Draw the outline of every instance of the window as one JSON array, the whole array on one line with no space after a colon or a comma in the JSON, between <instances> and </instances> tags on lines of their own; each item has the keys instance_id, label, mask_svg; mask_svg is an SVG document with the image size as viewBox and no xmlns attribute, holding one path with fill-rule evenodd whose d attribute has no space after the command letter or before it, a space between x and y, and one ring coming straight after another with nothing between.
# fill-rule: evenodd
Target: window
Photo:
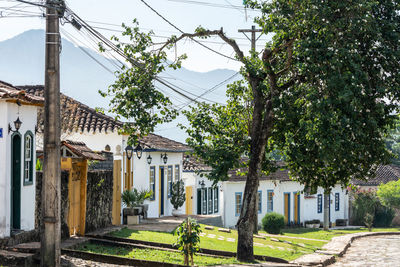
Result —
<instances>
[{"instance_id":1,"label":"window","mask_svg":"<svg viewBox=\"0 0 400 267\"><path fill-rule=\"evenodd\" d=\"M25 134L24 147L24 185L32 184L33 182L33 134L29 131Z\"/></svg>"},{"instance_id":2,"label":"window","mask_svg":"<svg viewBox=\"0 0 400 267\"><path fill-rule=\"evenodd\" d=\"M206 215L207 213L207 189L202 189L202 199L203 197L202 201L203 203L202 207L203 211L202 209L202 214Z\"/></svg>"},{"instance_id":3,"label":"window","mask_svg":"<svg viewBox=\"0 0 400 267\"><path fill-rule=\"evenodd\" d=\"M274 196L273 190L267 190L267 212L272 212L273 210L273 194Z\"/></svg>"},{"instance_id":4,"label":"window","mask_svg":"<svg viewBox=\"0 0 400 267\"><path fill-rule=\"evenodd\" d=\"M212 214L213 212L213 189L214 188L210 187L208 189L208 214Z\"/></svg>"},{"instance_id":5,"label":"window","mask_svg":"<svg viewBox=\"0 0 400 267\"><path fill-rule=\"evenodd\" d=\"M317 205L317 211L318 213L322 213L322 194L318 194Z\"/></svg>"},{"instance_id":6,"label":"window","mask_svg":"<svg viewBox=\"0 0 400 267\"><path fill-rule=\"evenodd\" d=\"M242 201L242 193L240 192L236 192L235 195L235 216L239 216L241 211Z\"/></svg>"},{"instance_id":7,"label":"window","mask_svg":"<svg viewBox=\"0 0 400 267\"><path fill-rule=\"evenodd\" d=\"M152 194L150 200L155 200L155 166L151 166L150 169L150 189L152 192Z\"/></svg>"},{"instance_id":8,"label":"window","mask_svg":"<svg viewBox=\"0 0 400 267\"><path fill-rule=\"evenodd\" d=\"M179 165L175 165L175 175L174 179L175 177L175 182L180 180L180 167Z\"/></svg>"},{"instance_id":9,"label":"window","mask_svg":"<svg viewBox=\"0 0 400 267\"><path fill-rule=\"evenodd\" d=\"M258 212L259 214L262 213L262 191L258 191L257 197L258 199L257 198L258 208Z\"/></svg>"},{"instance_id":10,"label":"window","mask_svg":"<svg viewBox=\"0 0 400 267\"><path fill-rule=\"evenodd\" d=\"M217 185L214 189L214 213L218 213L219 201L218 197L219 193L218 187Z\"/></svg>"},{"instance_id":11,"label":"window","mask_svg":"<svg viewBox=\"0 0 400 267\"><path fill-rule=\"evenodd\" d=\"M168 186L167 190L168 198L172 197L171 196L172 186L173 168L172 166L168 166L167 181Z\"/></svg>"},{"instance_id":12,"label":"window","mask_svg":"<svg viewBox=\"0 0 400 267\"><path fill-rule=\"evenodd\" d=\"M340 198L339 197L339 193L335 193L335 211L339 211L340 207L340 201L339 203Z\"/></svg>"}]
</instances>

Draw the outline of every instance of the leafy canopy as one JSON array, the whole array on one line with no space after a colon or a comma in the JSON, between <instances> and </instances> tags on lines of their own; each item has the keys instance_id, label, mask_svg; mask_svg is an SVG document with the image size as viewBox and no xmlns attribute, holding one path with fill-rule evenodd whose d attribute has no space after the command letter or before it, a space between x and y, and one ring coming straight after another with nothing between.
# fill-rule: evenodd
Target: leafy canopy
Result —
<instances>
[{"instance_id":1,"label":"leafy canopy","mask_svg":"<svg viewBox=\"0 0 400 267\"><path fill-rule=\"evenodd\" d=\"M202 104L185 113L191 125L187 130L190 137L188 141L195 151L214 170L208 175L211 180L228 180L228 170L243 166L242 156L255 156L250 146L255 136L252 132L257 99L266 103L262 113L257 115L270 122L268 139L262 157L261 170L267 173L274 169L270 156L277 148L284 153L291 176L315 190L319 185L328 190L337 183L347 185L351 177L362 179L371 175L376 164L385 162L390 156L384 145L384 139L389 127L393 126L396 103L400 95L400 42L400 9L398 1L384 0L330 1L296 0L292 1L276 0L272 1L247 1L247 5L262 10L262 15L255 20L266 34L273 34L272 40L266 44L262 57L255 53L241 59L243 66L241 73L246 80L231 85L228 90L228 102L226 106ZM273 112L268 114L268 104L272 104Z\"/></svg>"},{"instance_id":2,"label":"leafy canopy","mask_svg":"<svg viewBox=\"0 0 400 267\"><path fill-rule=\"evenodd\" d=\"M388 207L400 209L400 180L397 181L392 181L385 184L383 184L379 185L377 192L379 199L382 203L384 205Z\"/></svg>"},{"instance_id":3,"label":"leafy canopy","mask_svg":"<svg viewBox=\"0 0 400 267\"><path fill-rule=\"evenodd\" d=\"M156 77L167 68L180 68L182 60L186 58L186 55L182 55L176 58L175 62L168 62L165 50L172 48L173 43L167 45L162 49L152 50L153 42L152 40L153 32L146 33L140 32L136 18L132 27L123 24L124 31L121 36L129 39L129 42L122 42L119 37L113 36L112 39L118 48L123 50L126 60L127 65L123 65L121 70L116 72L117 80L104 92L100 92L104 97L108 95L112 97L110 104L110 112L117 114L117 119L121 118L134 123L125 123L123 131L131 136L129 142L136 141L139 136L144 136L153 131L156 125L172 121L177 115L177 111L172 104L171 100L156 88L155 83ZM100 45L100 50L105 51L105 49Z\"/></svg>"}]
</instances>

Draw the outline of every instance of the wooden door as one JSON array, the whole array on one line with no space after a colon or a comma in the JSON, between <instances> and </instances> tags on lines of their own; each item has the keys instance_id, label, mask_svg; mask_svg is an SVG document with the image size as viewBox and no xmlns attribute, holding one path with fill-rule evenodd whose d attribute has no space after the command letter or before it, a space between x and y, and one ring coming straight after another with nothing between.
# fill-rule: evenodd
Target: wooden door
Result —
<instances>
[{"instance_id":1,"label":"wooden door","mask_svg":"<svg viewBox=\"0 0 400 267\"><path fill-rule=\"evenodd\" d=\"M186 189L186 214L188 215L192 215L193 207L193 190L192 186L187 186Z\"/></svg>"},{"instance_id":2,"label":"wooden door","mask_svg":"<svg viewBox=\"0 0 400 267\"><path fill-rule=\"evenodd\" d=\"M21 174L21 136L16 132L12 137L12 175L11 182L12 190L11 195L12 193L11 200L11 229L21 229L20 223L21 219L21 179L22 181Z\"/></svg>"},{"instance_id":3,"label":"wooden door","mask_svg":"<svg viewBox=\"0 0 400 267\"><path fill-rule=\"evenodd\" d=\"M295 224L299 224L300 222L300 194L298 193L294 193L294 222Z\"/></svg>"},{"instance_id":4,"label":"wooden door","mask_svg":"<svg viewBox=\"0 0 400 267\"><path fill-rule=\"evenodd\" d=\"M113 202L112 221L113 225L120 225L121 221L121 160L116 160L115 162L114 160L113 173Z\"/></svg>"},{"instance_id":5,"label":"wooden door","mask_svg":"<svg viewBox=\"0 0 400 267\"><path fill-rule=\"evenodd\" d=\"M290 222L290 193L284 193L284 212L285 220L285 224L289 224Z\"/></svg>"},{"instance_id":6,"label":"wooden door","mask_svg":"<svg viewBox=\"0 0 400 267\"><path fill-rule=\"evenodd\" d=\"M86 204L86 191L87 169L87 160L82 160L72 159L72 165L70 170L69 183L69 211L68 220L70 235L85 235Z\"/></svg>"}]
</instances>

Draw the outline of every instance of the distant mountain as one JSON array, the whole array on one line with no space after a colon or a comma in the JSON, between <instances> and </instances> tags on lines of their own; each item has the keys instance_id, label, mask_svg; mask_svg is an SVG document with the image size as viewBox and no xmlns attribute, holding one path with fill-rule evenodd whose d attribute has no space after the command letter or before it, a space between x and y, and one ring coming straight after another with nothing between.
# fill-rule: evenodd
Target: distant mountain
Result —
<instances>
[{"instance_id":1,"label":"distant mountain","mask_svg":"<svg viewBox=\"0 0 400 267\"><path fill-rule=\"evenodd\" d=\"M78 100L92 107L108 107L108 100L98 95L98 90L105 90L115 80L115 76L86 54L81 49L85 50L92 57L111 70L116 70L110 60L90 49L77 47L66 39L62 39L62 49L60 62L61 76L61 92ZM0 42L0 80L17 85L44 84L44 59L45 55L44 40L45 34L43 30L30 30L10 39ZM235 74L235 70L219 69L204 73L192 71L183 68L175 71L169 70L161 75L162 78L180 88L182 92L192 98L199 95ZM157 133L166 137L183 142L187 135L179 129L175 127L178 122L186 124L185 120L181 115L175 122L159 126ZM204 96L206 99L222 103L226 101L225 93L226 83ZM160 85L160 89L170 95L175 105L183 105L191 102L167 88ZM230 82L239 78L238 74Z\"/></svg>"}]
</instances>

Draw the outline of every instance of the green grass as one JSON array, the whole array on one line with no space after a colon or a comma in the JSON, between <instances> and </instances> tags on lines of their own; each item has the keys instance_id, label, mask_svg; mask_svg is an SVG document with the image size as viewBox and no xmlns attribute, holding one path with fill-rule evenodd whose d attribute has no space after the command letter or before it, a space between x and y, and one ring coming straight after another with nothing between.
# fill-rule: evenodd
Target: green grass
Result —
<instances>
[{"instance_id":1,"label":"green grass","mask_svg":"<svg viewBox=\"0 0 400 267\"><path fill-rule=\"evenodd\" d=\"M363 232L368 232L368 228L362 228L343 230L331 230L325 231L321 229L299 228L295 228L291 229L286 229L282 230L283 236L289 237L293 236L294 237L299 237L315 239L324 240L330 241L333 237L354 233ZM389 232L396 231L400 231L400 228L373 228L372 231L374 232L391 231Z\"/></svg>"},{"instance_id":2,"label":"green grass","mask_svg":"<svg viewBox=\"0 0 400 267\"><path fill-rule=\"evenodd\" d=\"M327 243L323 241L305 240L299 240L288 237L283 237L279 240L284 240L291 241L292 244L271 241L270 238L262 239L254 238L254 251L256 255L263 255L280 258L288 260L292 260L302 255L311 253L320 248ZM200 225L205 236L201 236L200 247L214 250L218 250L236 252L237 246L237 231L232 229L232 233L219 232L216 227L215 230L205 230L204 225ZM133 230L126 228L121 229L121 230L110 233L113 236L123 238L125 238L171 244L175 243L177 238L173 233L162 232L144 231ZM236 240L232 242L227 241L227 238L232 238ZM209 235L215 235L215 238L210 238ZM218 240L219 237L224 237L224 240Z\"/></svg>"},{"instance_id":3,"label":"green grass","mask_svg":"<svg viewBox=\"0 0 400 267\"><path fill-rule=\"evenodd\" d=\"M135 259L153 261L170 263L175 264L184 264L183 254L178 252L174 252L161 250L151 249L130 249L122 247L110 246L93 244L89 243L84 243L77 246L76 249L82 251L107 255L117 256ZM239 264L241 263L234 258L213 257L194 255L194 261L195 265L202 266L216 265L229 264Z\"/></svg>"}]
</instances>

